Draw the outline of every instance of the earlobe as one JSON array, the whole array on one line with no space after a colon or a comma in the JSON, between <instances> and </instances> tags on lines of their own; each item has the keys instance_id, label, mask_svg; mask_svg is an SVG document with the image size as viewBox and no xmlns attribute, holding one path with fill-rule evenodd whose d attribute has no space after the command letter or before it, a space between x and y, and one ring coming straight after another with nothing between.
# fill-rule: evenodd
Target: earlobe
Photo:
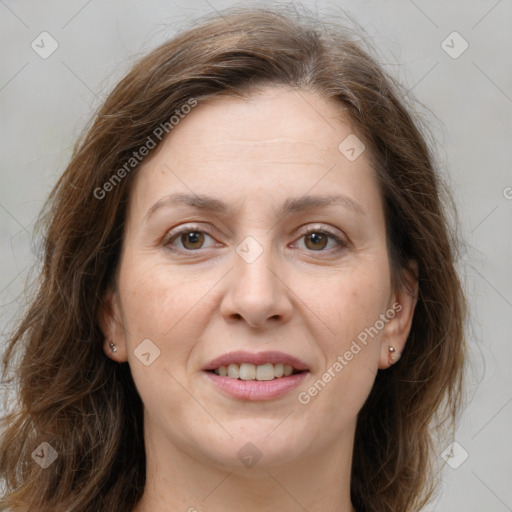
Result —
<instances>
[{"instance_id":1,"label":"earlobe","mask_svg":"<svg viewBox=\"0 0 512 512\"><path fill-rule=\"evenodd\" d=\"M388 362L389 366L396 363L400 358L401 354L397 352L395 348L393 346L389 346L388 351L389 351L388 358Z\"/></svg>"},{"instance_id":2,"label":"earlobe","mask_svg":"<svg viewBox=\"0 0 512 512\"><path fill-rule=\"evenodd\" d=\"M379 360L379 369L386 369L397 363L400 359L406 344L412 325L414 313L418 295L418 266L416 261L411 260L408 267L403 271L401 288L393 296L394 301L392 308L395 312L394 317L387 323L382 339L381 352Z\"/></svg>"},{"instance_id":3,"label":"earlobe","mask_svg":"<svg viewBox=\"0 0 512 512\"><path fill-rule=\"evenodd\" d=\"M104 337L103 344L103 349L107 357L117 362L123 362L127 361L126 352L126 342L124 329L122 323L118 320L118 315L121 316L116 293L112 290L108 290L101 301L98 311L98 323L102 332Z\"/></svg>"}]
</instances>

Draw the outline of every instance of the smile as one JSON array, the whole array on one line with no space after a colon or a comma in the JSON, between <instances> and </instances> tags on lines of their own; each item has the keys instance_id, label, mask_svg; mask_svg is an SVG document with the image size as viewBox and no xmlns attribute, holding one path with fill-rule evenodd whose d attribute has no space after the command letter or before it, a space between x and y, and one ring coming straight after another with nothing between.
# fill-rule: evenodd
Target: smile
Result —
<instances>
[{"instance_id":1,"label":"smile","mask_svg":"<svg viewBox=\"0 0 512 512\"><path fill-rule=\"evenodd\" d=\"M231 378L232 379L266 381L270 381L278 378L287 377L300 371L295 369L291 365L280 363L275 364L269 363L258 365L247 363L236 364L235 362L226 366L221 366L213 370L212 371L217 375Z\"/></svg>"}]
</instances>

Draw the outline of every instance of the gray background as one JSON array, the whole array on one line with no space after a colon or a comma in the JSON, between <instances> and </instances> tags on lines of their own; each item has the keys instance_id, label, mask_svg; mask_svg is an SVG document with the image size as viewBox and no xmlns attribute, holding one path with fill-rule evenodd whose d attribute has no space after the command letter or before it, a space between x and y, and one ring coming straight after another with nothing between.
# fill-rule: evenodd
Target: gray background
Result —
<instances>
[{"instance_id":1,"label":"gray background","mask_svg":"<svg viewBox=\"0 0 512 512\"><path fill-rule=\"evenodd\" d=\"M512 78L510 52L512 48L512 0L449 1L395 0L347 2L304 2L308 6L322 14L342 7L364 26L383 55L386 68L393 72L425 107L419 108L433 131L440 149L441 167L453 189L462 222L462 236L466 243L459 265L470 300L472 318L469 338L473 362L468 377L469 403L456 434L456 440L469 456L462 463L464 452L457 448L450 462L443 471L442 494L429 510L442 511L491 512L512 511L512 473L510 429L512 425L512 346L510 336L512 329L512 183L511 160L512 130ZM45 197L68 162L74 141L93 111L127 70L135 55L140 55L189 25L193 19L235 3L218 0L100 2L96 0L24 1L0 0L0 97L2 158L0 165L0 319L4 344L7 330L24 303L21 296L37 254L37 241L31 238L34 221ZM43 30L48 32L60 45L53 54L44 60L30 46ZM470 46L457 58L450 57L441 45L451 32L457 31ZM453 52L460 52L462 40L447 38ZM277 2L260 2L262 6Z\"/></svg>"}]
</instances>

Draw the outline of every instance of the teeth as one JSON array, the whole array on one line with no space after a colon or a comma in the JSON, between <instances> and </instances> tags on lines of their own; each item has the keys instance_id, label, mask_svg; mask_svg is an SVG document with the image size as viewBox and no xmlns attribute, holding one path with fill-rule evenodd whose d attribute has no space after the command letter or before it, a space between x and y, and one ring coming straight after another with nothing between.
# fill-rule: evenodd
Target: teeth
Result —
<instances>
[{"instance_id":1,"label":"teeth","mask_svg":"<svg viewBox=\"0 0 512 512\"><path fill-rule=\"evenodd\" d=\"M267 363L269 364L260 365L255 368L255 376L256 380L262 381L269 380L273 380L275 376L274 364Z\"/></svg>"},{"instance_id":2,"label":"teeth","mask_svg":"<svg viewBox=\"0 0 512 512\"><path fill-rule=\"evenodd\" d=\"M246 363L242 363L240 366L240 379L245 380L252 380L256 378L256 369L255 365Z\"/></svg>"},{"instance_id":3,"label":"teeth","mask_svg":"<svg viewBox=\"0 0 512 512\"><path fill-rule=\"evenodd\" d=\"M225 376L236 379L249 380L268 381L285 376L290 376L293 372L292 366L280 363L274 365L269 363L258 365L247 363L236 364L232 363L227 366L221 366L215 370L216 375Z\"/></svg>"},{"instance_id":4,"label":"teeth","mask_svg":"<svg viewBox=\"0 0 512 512\"><path fill-rule=\"evenodd\" d=\"M230 364L227 368L227 375L228 377L236 379L239 378L240 374L240 368L238 364Z\"/></svg>"}]
</instances>

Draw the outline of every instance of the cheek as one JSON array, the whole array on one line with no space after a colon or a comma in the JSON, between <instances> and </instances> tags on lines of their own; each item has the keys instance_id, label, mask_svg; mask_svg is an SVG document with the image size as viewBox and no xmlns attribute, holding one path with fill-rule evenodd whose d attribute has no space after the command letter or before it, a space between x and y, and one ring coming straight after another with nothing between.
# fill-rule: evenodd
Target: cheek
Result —
<instances>
[{"instance_id":1,"label":"cheek","mask_svg":"<svg viewBox=\"0 0 512 512\"><path fill-rule=\"evenodd\" d=\"M370 392L377 372L380 353L380 342L385 324L381 319L381 315L387 312L390 289L389 271L385 263L374 262L363 269L353 267L327 281L323 294L317 294L316 309L321 311L329 330L316 339L324 358L324 367L320 369L314 389L306 390L311 399L327 405L332 403L339 404L339 408L328 406L330 418L334 421L343 422L357 414Z\"/></svg>"},{"instance_id":2,"label":"cheek","mask_svg":"<svg viewBox=\"0 0 512 512\"><path fill-rule=\"evenodd\" d=\"M200 334L200 328L194 320L198 309L194 307L205 292L200 293L202 286L196 281L185 280L177 270L171 271L168 265L152 262L143 255L124 258L121 268L119 283L122 306L128 362L136 386L146 408L156 414L161 404L162 393L173 397L174 404L173 408L181 408L186 401L179 383L183 382L191 352ZM148 365L139 357L150 352Z\"/></svg>"},{"instance_id":3,"label":"cheek","mask_svg":"<svg viewBox=\"0 0 512 512\"><path fill-rule=\"evenodd\" d=\"M123 311L127 324L128 342L132 344L137 342L138 337L153 337L161 342L165 340L170 341L174 338L173 331L180 330L188 323L182 321L188 314L192 313L192 309L206 291L204 282L200 279L192 279L181 272L179 268L173 268L167 264L160 261L153 263L149 257L143 255L126 258L121 269L120 278L121 295L123 299Z\"/></svg>"},{"instance_id":4,"label":"cheek","mask_svg":"<svg viewBox=\"0 0 512 512\"><path fill-rule=\"evenodd\" d=\"M122 263L119 279L119 289L122 300L122 306L128 361L135 384L145 406L152 418L166 418L168 413L162 414L162 396L171 397L173 414L185 410L190 399L179 383L184 383L190 354L193 349L203 327L196 321L201 310L201 297L207 292L206 285L199 280L192 280L177 268L173 269L168 265L153 261L144 254L126 255ZM146 347L143 353L149 353L149 365L145 364L140 358L142 346ZM152 345L143 340L150 340Z\"/></svg>"},{"instance_id":5,"label":"cheek","mask_svg":"<svg viewBox=\"0 0 512 512\"><path fill-rule=\"evenodd\" d=\"M325 347L328 352L339 352L347 349L351 341L357 338L360 333L373 326L379 318L387 309L391 289L389 271L385 264L376 261L364 267L351 266L325 280L321 291L312 295L313 304L312 309L322 312L322 317L329 328L329 346Z\"/></svg>"},{"instance_id":6,"label":"cheek","mask_svg":"<svg viewBox=\"0 0 512 512\"><path fill-rule=\"evenodd\" d=\"M331 326L337 334L325 337L322 348L325 358L325 367L317 378L314 388L306 391L312 401L317 401L319 406L327 408L328 421L338 424L345 424L357 415L372 389L377 372L380 353L380 344L384 324L381 319L381 315L386 313L390 293L389 274L385 266L376 264L366 272L350 272L329 287L326 294L329 300L325 300L326 307L332 320ZM338 404L334 408L330 404Z\"/></svg>"}]
</instances>

